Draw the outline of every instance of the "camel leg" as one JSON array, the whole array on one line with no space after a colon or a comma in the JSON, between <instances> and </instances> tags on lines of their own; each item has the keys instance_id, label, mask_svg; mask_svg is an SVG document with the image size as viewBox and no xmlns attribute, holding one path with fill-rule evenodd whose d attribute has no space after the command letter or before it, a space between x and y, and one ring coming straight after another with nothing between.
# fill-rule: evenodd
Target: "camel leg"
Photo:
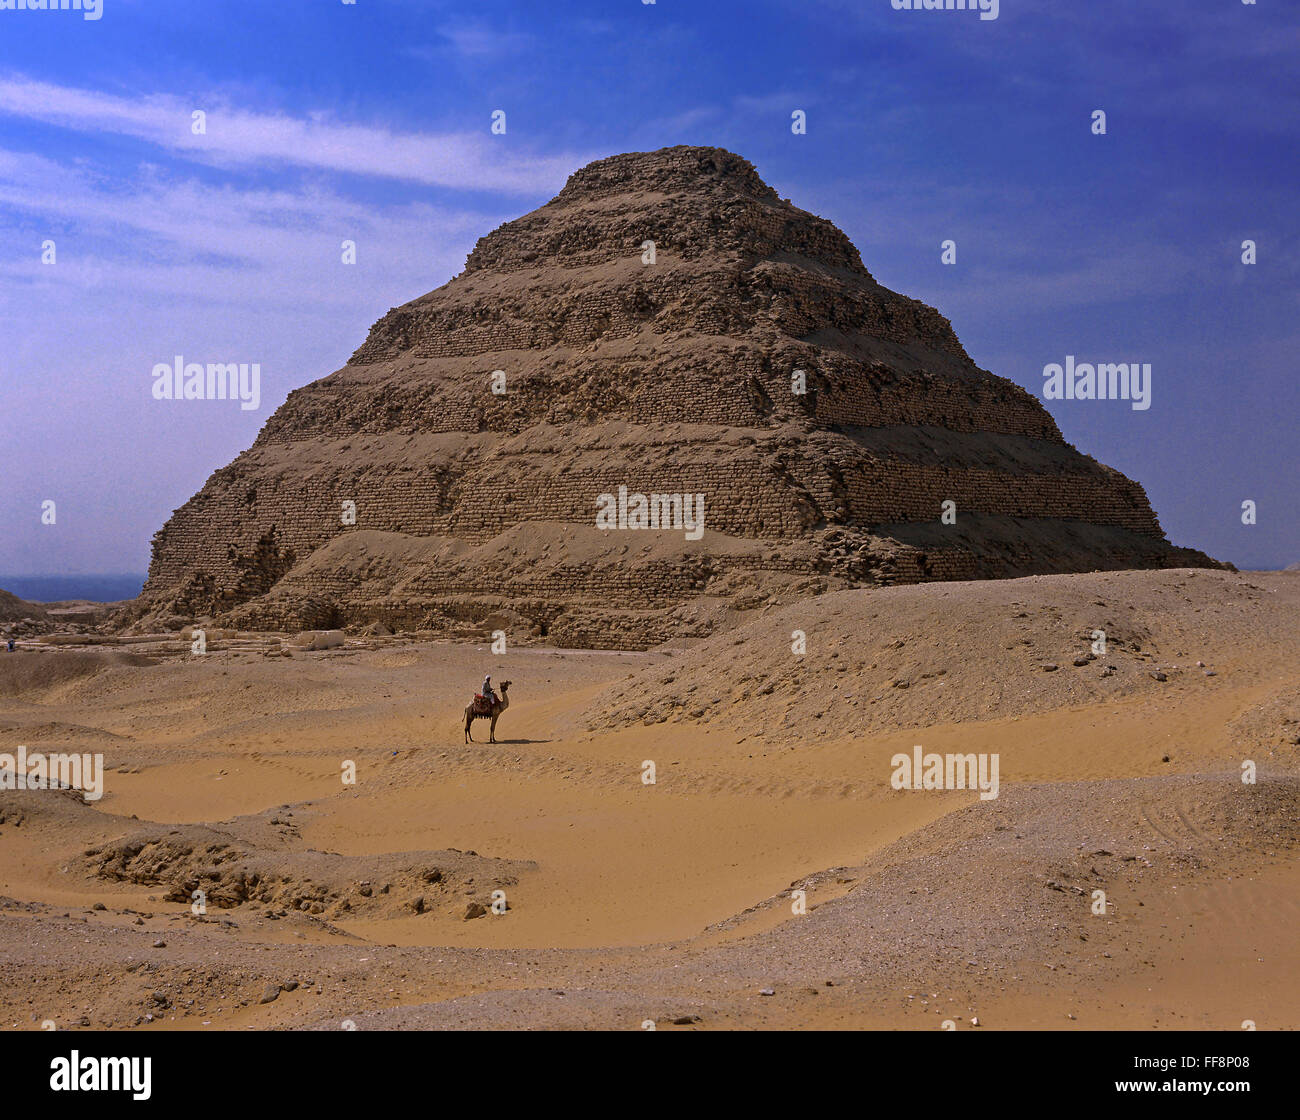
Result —
<instances>
[{"instance_id":1,"label":"camel leg","mask_svg":"<svg viewBox=\"0 0 1300 1120\"><path fill-rule=\"evenodd\" d=\"M495 743L495 728L498 716L496 713L492 717L490 725L490 734L489 743Z\"/></svg>"},{"instance_id":2,"label":"camel leg","mask_svg":"<svg viewBox=\"0 0 1300 1120\"><path fill-rule=\"evenodd\" d=\"M465 743L473 742L471 730L472 722L472 716L467 716L465 723Z\"/></svg>"}]
</instances>

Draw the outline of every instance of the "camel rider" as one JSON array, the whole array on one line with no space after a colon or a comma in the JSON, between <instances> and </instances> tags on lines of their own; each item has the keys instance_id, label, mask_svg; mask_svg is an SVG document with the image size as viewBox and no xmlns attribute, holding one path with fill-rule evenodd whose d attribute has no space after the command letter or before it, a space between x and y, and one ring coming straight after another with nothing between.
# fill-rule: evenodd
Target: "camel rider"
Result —
<instances>
[{"instance_id":1,"label":"camel rider","mask_svg":"<svg viewBox=\"0 0 1300 1120\"><path fill-rule=\"evenodd\" d=\"M481 691L481 694L490 705L494 705L498 702L493 690L489 674L485 676Z\"/></svg>"}]
</instances>

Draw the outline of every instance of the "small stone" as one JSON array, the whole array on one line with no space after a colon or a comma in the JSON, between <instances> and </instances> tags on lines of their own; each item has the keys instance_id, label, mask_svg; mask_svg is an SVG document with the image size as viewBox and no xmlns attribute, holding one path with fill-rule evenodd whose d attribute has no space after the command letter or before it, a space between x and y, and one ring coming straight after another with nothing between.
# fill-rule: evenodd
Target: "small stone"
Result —
<instances>
[{"instance_id":1,"label":"small stone","mask_svg":"<svg viewBox=\"0 0 1300 1120\"><path fill-rule=\"evenodd\" d=\"M1167 681L1167 676L1164 672L1158 671L1153 671L1149 674L1153 679L1159 682Z\"/></svg>"},{"instance_id":2,"label":"small stone","mask_svg":"<svg viewBox=\"0 0 1300 1120\"><path fill-rule=\"evenodd\" d=\"M108 908L101 902L97 902L92 905L92 910L99 911L104 911Z\"/></svg>"},{"instance_id":3,"label":"small stone","mask_svg":"<svg viewBox=\"0 0 1300 1120\"><path fill-rule=\"evenodd\" d=\"M268 985L263 994L259 1000L259 1004L267 1004L275 1001L279 996L281 992L280 986L278 985Z\"/></svg>"},{"instance_id":4,"label":"small stone","mask_svg":"<svg viewBox=\"0 0 1300 1120\"><path fill-rule=\"evenodd\" d=\"M487 912L486 908L481 904L477 902L472 902L467 905L463 920L472 920L484 916Z\"/></svg>"},{"instance_id":5,"label":"small stone","mask_svg":"<svg viewBox=\"0 0 1300 1120\"><path fill-rule=\"evenodd\" d=\"M1054 672L1058 670L1059 666L1054 663L1046 663L1041 666L1043 672Z\"/></svg>"},{"instance_id":6,"label":"small stone","mask_svg":"<svg viewBox=\"0 0 1300 1120\"><path fill-rule=\"evenodd\" d=\"M281 986L282 990L286 992L292 992L299 986L298 981L294 980L284 982Z\"/></svg>"},{"instance_id":7,"label":"small stone","mask_svg":"<svg viewBox=\"0 0 1300 1120\"><path fill-rule=\"evenodd\" d=\"M975 1027L979 1027L981 1025L978 1016L973 1016L971 1020L971 1026Z\"/></svg>"},{"instance_id":8,"label":"small stone","mask_svg":"<svg viewBox=\"0 0 1300 1120\"><path fill-rule=\"evenodd\" d=\"M770 988L761 989L759 994L763 996L774 996L774 989Z\"/></svg>"},{"instance_id":9,"label":"small stone","mask_svg":"<svg viewBox=\"0 0 1300 1120\"><path fill-rule=\"evenodd\" d=\"M159 939L154 941L152 947L158 949L165 948L167 944L165 940Z\"/></svg>"}]
</instances>

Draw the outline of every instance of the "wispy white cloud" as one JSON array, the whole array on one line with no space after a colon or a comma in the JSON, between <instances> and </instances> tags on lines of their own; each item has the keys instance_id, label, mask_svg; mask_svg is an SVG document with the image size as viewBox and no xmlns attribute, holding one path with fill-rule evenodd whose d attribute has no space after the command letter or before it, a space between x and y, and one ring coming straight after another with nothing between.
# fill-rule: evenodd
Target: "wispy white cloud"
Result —
<instances>
[{"instance_id":1,"label":"wispy white cloud","mask_svg":"<svg viewBox=\"0 0 1300 1120\"><path fill-rule=\"evenodd\" d=\"M567 175L593 157L578 153L539 155L520 150L513 140L489 134L490 120L483 119L481 132L403 133L382 126L341 122L323 113L301 118L274 112L258 112L220 101L190 103L170 95L155 94L131 98L10 75L0 78L0 115L82 131L127 136L154 144L175 156L215 167L296 167L348 173L458 189L529 195L553 193L562 186ZM206 132L195 136L191 127L193 111L206 113Z\"/></svg>"},{"instance_id":2,"label":"wispy white cloud","mask_svg":"<svg viewBox=\"0 0 1300 1120\"><path fill-rule=\"evenodd\" d=\"M126 555L137 569L146 561L148 535L213 467L237 455L290 390L340 366L383 311L432 289L459 271L476 238L516 213L517 203L503 202L500 210L460 208L418 200L380 203L346 194L347 183L323 186L324 175L269 187L252 187L172 162L125 166L119 158L58 158L0 148L0 336L0 412L26 444L0 488L0 520L16 524L43 494L82 514L59 539L10 536L0 542L0 570L62 564L70 556ZM163 408L150 396L150 370L179 353L194 359L260 363L262 409ZM341 262L343 240L356 242L357 264ZM56 264L41 263L42 241L55 241ZM77 524L95 527L78 536Z\"/></svg>"},{"instance_id":3,"label":"wispy white cloud","mask_svg":"<svg viewBox=\"0 0 1300 1120\"><path fill-rule=\"evenodd\" d=\"M147 167L123 177L86 164L68 165L43 157L0 150L0 236L15 249L0 265L10 299L39 299L79 289L95 289L98 301L123 298L247 308L312 305L319 313L358 312L358 277L380 285L369 294L400 303L426 291L458 271L475 239L510 215L417 202L382 206L351 199L321 187L256 189L210 184ZM40 242L48 236L57 243L57 265L40 263ZM346 239L357 244L358 266L341 264L341 242Z\"/></svg>"},{"instance_id":4,"label":"wispy white cloud","mask_svg":"<svg viewBox=\"0 0 1300 1120\"><path fill-rule=\"evenodd\" d=\"M532 35L521 32L504 30L481 24L465 24L439 27L439 34L461 55L470 58L496 58L532 49L536 41Z\"/></svg>"},{"instance_id":5,"label":"wispy white cloud","mask_svg":"<svg viewBox=\"0 0 1300 1120\"><path fill-rule=\"evenodd\" d=\"M964 58L980 69L980 81L1046 97L1057 97L1063 89L1099 90L1149 119L1229 128L1233 131L1292 135L1300 118L1300 104L1294 96L1294 67L1286 64L1300 46L1300 34L1284 5L1210 4L1073 4L1052 0L1020 0L1002 5L999 20L984 22L963 18L932 18L928 13L895 12L886 5L864 5L858 0L824 0L825 13L840 22L847 37L907 36L890 42L923 47L926 55L944 59L947 66ZM793 13L807 10L802 0L780 0ZM1181 72L1187 80L1170 80Z\"/></svg>"},{"instance_id":6,"label":"wispy white cloud","mask_svg":"<svg viewBox=\"0 0 1300 1120\"><path fill-rule=\"evenodd\" d=\"M787 113L796 108L805 108L819 99L806 91L798 92L777 91L772 93L757 95L740 94L733 98L733 104L739 111L760 114L775 112L783 112Z\"/></svg>"}]
</instances>

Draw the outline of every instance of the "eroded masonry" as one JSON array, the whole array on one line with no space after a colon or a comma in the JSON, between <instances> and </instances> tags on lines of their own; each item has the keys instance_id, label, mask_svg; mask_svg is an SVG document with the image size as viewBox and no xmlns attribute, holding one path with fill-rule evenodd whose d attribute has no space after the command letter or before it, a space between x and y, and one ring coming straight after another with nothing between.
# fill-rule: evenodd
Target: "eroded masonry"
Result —
<instances>
[{"instance_id":1,"label":"eroded masonry","mask_svg":"<svg viewBox=\"0 0 1300 1120\"><path fill-rule=\"evenodd\" d=\"M780 199L747 161L722 149L679 147L600 160L576 172L553 201L480 239L461 276L382 317L343 369L292 393L249 448L178 509L155 537L149 581L131 613L142 623L177 617L251 628L376 626L466 634L496 629L566 645L634 648L705 633L750 609L839 587L1125 568L1215 565L1209 556L1168 543L1140 485L1072 448L1035 397L975 365L938 311L879 286L837 227ZM707 526L699 541L671 531L597 529L597 497L623 487L638 492L706 494ZM944 502L955 503L955 524L940 521ZM494 393L494 371L503 371L505 393Z\"/></svg>"}]
</instances>

